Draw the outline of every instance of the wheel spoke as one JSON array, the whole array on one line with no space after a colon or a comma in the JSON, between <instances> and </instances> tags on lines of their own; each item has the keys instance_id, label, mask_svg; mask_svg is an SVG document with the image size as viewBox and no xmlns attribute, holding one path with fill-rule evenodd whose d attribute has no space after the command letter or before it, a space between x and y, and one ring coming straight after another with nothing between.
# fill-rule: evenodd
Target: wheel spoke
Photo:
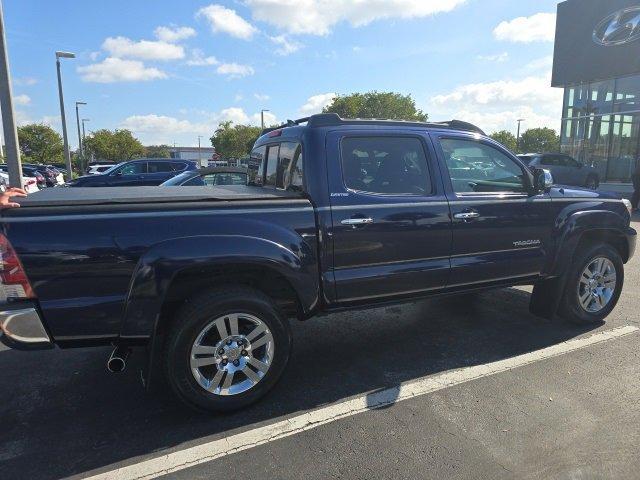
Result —
<instances>
[{"instance_id":1,"label":"wheel spoke","mask_svg":"<svg viewBox=\"0 0 640 480\"><path fill-rule=\"evenodd\" d=\"M212 379L208 386L207 390L211 392L214 392L219 386L224 374L224 370L218 370L215 375Z\"/></svg>"},{"instance_id":2,"label":"wheel spoke","mask_svg":"<svg viewBox=\"0 0 640 480\"><path fill-rule=\"evenodd\" d=\"M226 328L225 319L226 318L222 317L215 322L220 338L223 339L227 338L229 335Z\"/></svg>"},{"instance_id":3,"label":"wheel spoke","mask_svg":"<svg viewBox=\"0 0 640 480\"><path fill-rule=\"evenodd\" d=\"M262 324L261 324L257 326L247 335L246 339L250 342L255 338L259 336L261 333L266 331L266 325Z\"/></svg>"},{"instance_id":4,"label":"wheel spoke","mask_svg":"<svg viewBox=\"0 0 640 480\"><path fill-rule=\"evenodd\" d=\"M582 274L581 281L582 283L584 281L585 283L592 278L593 278L594 274L593 273L588 266L583 272Z\"/></svg>"},{"instance_id":5,"label":"wheel spoke","mask_svg":"<svg viewBox=\"0 0 640 480\"><path fill-rule=\"evenodd\" d=\"M231 387L235 373L236 372L231 371L227 371L227 373L222 386L222 390L227 390Z\"/></svg>"},{"instance_id":6,"label":"wheel spoke","mask_svg":"<svg viewBox=\"0 0 640 480\"><path fill-rule=\"evenodd\" d=\"M238 335L238 315L234 314L227 317L229 321L230 329L230 335L234 335L234 336Z\"/></svg>"},{"instance_id":7,"label":"wheel spoke","mask_svg":"<svg viewBox=\"0 0 640 480\"><path fill-rule=\"evenodd\" d=\"M607 264L606 259L602 258L598 259L598 268L597 272L600 274L604 274L606 269Z\"/></svg>"},{"instance_id":8,"label":"wheel spoke","mask_svg":"<svg viewBox=\"0 0 640 480\"><path fill-rule=\"evenodd\" d=\"M214 355L216 352L216 347L214 346L197 345L193 347L192 352L193 355Z\"/></svg>"},{"instance_id":9,"label":"wheel spoke","mask_svg":"<svg viewBox=\"0 0 640 480\"><path fill-rule=\"evenodd\" d=\"M254 357L250 357L249 361L247 362L256 368L261 372L266 373L269 368L269 365L259 360L258 360Z\"/></svg>"},{"instance_id":10,"label":"wheel spoke","mask_svg":"<svg viewBox=\"0 0 640 480\"><path fill-rule=\"evenodd\" d=\"M212 365L216 363L216 359L212 356L213 357L193 358L191 360L191 367L193 368L197 368L205 366Z\"/></svg>"},{"instance_id":11,"label":"wheel spoke","mask_svg":"<svg viewBox=\"0 0 640 480\"><path fill-rule=\"evenodd\" d=\"M266 334L254 342L251 343L251 348L254 350L266 344L271 341L272 341L273 338L271 334Z\"/></svg>"},{"instance_id":12,"label":"wheel spoke","mask_svg":"<svg viewBox=\"0 0 640 480\"><path fill-rule=\"evenodd\" d=\"M580 297L580 302L583 307L583 308L588 309L588 307L591 302L591 293L587 291L581 296Z\"/></svg>"},{"instance_id":13,"label":"wheel spoke","mask_svg":"<svg viewBox=\"0 0 640 480\"><path fill-rule=\"evenodd\" d=\"M261 378L260 377L257 373L252 370L249 366L245 366L241 371L246 375L248 379L252 381L254 384L259 382Z\"/></svg>"}]
</instances>

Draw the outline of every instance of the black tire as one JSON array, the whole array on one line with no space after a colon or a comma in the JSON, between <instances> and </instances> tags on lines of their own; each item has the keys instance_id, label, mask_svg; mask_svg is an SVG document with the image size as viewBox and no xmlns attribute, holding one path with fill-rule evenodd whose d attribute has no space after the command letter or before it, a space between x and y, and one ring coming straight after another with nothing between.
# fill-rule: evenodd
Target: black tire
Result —
<instances>
[{"instance_id":1,"label":"black tire","mask_svg":"<svg viewBox=\"0 0 640 480\"><path fill-rule=\"evenodd\" d=\"M574 324L585 325L602 323L615 307L620 297L624 281L624 265L620 255L610 244L588 244L578 250L574 257L567 276L564 294L560 304L559 313L562 318ZM611 261L615 269L616 283L613 294L605 307L596 312L588 312L580 303L578 291L581 276L586 267L596 258L605 258Z\"/></svg>"},{"instance_id":2,"label":"black tire","mask_svg":"<svg viewBox=\"0 0 640 480\"><path fill-rule=\"evenodd\" d=\"M213 412L227 412L243 408L255 402L265 395L276 383L284 371L290 355L292 340L289 324L287 319L269 297L257 290L246 287L233 287L221 289L215 289L199 295L186 303L179 311L175 317L165 345L164 368L168 383L179 398L188 405L197 409ZM273 337L274 349L274 357L266 374L247 391L233 395L224 396L206 391L197 381L191 369L191 349L201 331L215 319L225 315L238 312L253 315L266 325Z\"/></svg>"},{"instance_id":3,"label":"black tire","mask_svg":"<svg viewBox=\"0 0 640 480\"><path fill-rule=\"evenodd\" d=\"M596 191L599 186L599 181L597 176L593 175L589 175L586 180L585 185L585 187Z\"/></svg>"}]
</instances>

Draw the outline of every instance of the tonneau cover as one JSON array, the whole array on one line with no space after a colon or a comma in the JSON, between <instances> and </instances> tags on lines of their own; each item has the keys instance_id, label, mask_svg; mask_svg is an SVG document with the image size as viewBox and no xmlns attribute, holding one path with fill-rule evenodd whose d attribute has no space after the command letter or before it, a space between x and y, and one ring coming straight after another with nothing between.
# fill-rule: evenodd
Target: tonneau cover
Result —
<instances>
[{"instance_id":1,"label":"tonneau cover","mask_svg":"<svg viewBox=\"0 0 640 480\"><path fill-rule=\"evenodd\" d=\"M122 187L62 187L48 188L32 194L25 198L13 197L23 207L32 207L94 205L152 203L192 201L193 202L219 200L223 201L300 198L301 194L297 192L289 192L252 186L237 185L212 187L208 186L156 186Z\"/></svg>"}]
</instances>

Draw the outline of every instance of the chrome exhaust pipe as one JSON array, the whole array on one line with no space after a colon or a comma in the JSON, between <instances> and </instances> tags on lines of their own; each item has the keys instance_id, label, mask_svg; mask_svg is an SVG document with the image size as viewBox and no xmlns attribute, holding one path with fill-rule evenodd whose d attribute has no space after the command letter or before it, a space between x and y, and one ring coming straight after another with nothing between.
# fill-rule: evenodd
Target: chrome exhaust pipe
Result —
<instances>
[{"instance_id":1,"label":"chrome exhaust pipe","mask_svg":"<svg viewBox=\"0 0 640 480\"><path fill-rule=\"evenodd\" d=\"M116 346L107 361L107 368L109 372L114 373L121 373L125 370L128 358L131 352L132 351L128 348Z\"/></svg>"}]
</instances>

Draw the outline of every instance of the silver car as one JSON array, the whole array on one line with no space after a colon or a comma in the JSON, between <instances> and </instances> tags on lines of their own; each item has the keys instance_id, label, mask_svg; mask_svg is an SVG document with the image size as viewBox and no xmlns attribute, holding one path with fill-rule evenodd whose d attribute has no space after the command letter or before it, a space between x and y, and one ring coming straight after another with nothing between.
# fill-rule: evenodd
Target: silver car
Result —
<instances>
[{"instance_id":1,"label":"silver car","mask_svg":"<svg viewBox=\"0 0 640 480\"><path fill-rule=\"evenodd\" d=\"M532 169L537 168L545 169L550 171L556 184L586 187L593 190L597 189L600 183L600 179L596 170L577 161L571 157L565 154L555 153L545 153L543 154L526 154L518 155L519 158Z\"/></svg>"}]
</instances>

